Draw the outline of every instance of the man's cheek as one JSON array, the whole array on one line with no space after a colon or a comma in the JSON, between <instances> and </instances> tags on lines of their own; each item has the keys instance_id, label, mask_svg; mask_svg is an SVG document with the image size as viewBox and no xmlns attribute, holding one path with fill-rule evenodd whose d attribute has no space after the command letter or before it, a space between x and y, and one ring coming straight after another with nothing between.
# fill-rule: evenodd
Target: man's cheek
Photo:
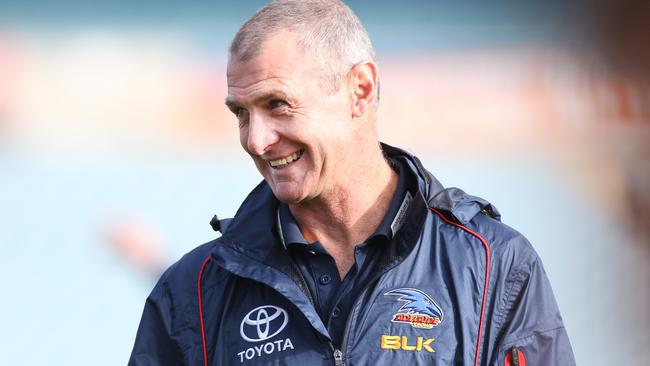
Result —
<instances>
[{"instance_id":1,"label":"man's cheek","mask_svg":"<svg viewBox=\"0 0 650 366\"><path fill-rule=\"evenodd\" d=\"M250 154L247 147L248 143L248 129L244 126L240 126L239 129L240 144L245 151Z\"/></svg>"},{"instance_id":2,"label":"man's cheek","mask_svg":"<svg viewBox=\"0 0 650 366\"><path fill-rule=\"evenodd\" d=\"M265 179L267 178L267 174L265 173L269 170L268 164L267 162L261 159L253 157L253 159L257 169L260 173Z\"/></svg>"}]
</instances>

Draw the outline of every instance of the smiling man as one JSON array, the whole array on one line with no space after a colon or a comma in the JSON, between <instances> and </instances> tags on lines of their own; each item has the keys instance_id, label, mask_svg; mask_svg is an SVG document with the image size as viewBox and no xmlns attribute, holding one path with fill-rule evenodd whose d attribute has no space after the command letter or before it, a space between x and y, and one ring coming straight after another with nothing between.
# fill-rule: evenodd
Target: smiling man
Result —
<instances>
[{"instance_id":1,"label":"smiling man","mask_svg":"<svg viewBox=\"0 0 650 366\"><path fill-rule=\"evenodd\" d=\"M399 149L379 143L376 126L379 97L379 74L370 40L363 26L347 6L335 0L275 1L263 8L242 26L231 44L227 75L229 92L225 103L238 120L241 144L265 180L247 196L233 219L220 223L223 236L190 252L163 274L147 301L129 365L265 365L272 364L319 365L415 364L512 365L574 365L571 348L541 262L525 238L500 222L497 210L489 202L456 189L445 189L413 156Z\"/></svg>"}]
</instances>

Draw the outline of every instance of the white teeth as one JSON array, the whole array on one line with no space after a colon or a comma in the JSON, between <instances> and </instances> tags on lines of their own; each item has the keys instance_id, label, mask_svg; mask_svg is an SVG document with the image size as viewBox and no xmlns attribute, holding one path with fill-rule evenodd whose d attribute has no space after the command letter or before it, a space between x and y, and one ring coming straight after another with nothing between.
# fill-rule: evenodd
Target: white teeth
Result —
<instances>
[{"instance_id":1,"label":"white teeth","mask_svg":"<svg viewBox=\"0 0 650 366\"><path fill-rule=\"evenodd\" d=\"M294 161L298 160L302 153L302 151L298 151L286 157L280 159L274 160L269 161L269 164L273 167L283 167L293 162Z\"/></svg>"},{"instance_id":2,"label":"white teeth","mask_svg":"<svg viewBox=\"0 0 650 366\"><path fill-rule=\"evenodd\" d=\"M287 163L291 163L293 161L297 160L300 155L299 152L297 152L285 158L287 162Z\"/></svg>"}]
</instances>

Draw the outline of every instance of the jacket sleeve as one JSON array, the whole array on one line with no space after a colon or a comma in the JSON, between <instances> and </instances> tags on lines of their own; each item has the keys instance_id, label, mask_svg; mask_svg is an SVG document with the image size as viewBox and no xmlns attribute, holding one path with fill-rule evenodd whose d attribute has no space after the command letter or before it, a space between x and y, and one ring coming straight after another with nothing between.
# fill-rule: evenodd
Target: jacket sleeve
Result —
<instances>
[{"instance_id":1,"label":"jacket sleeve","mask_svg":"<svg viewBox=\"0 0 650 366\"><path fill-rule=\"evenodd\" d=\"M179 346L174 337L171 323L173 318L174 310L172 299L162 278L147 299L137 333L133 350L128 363L129 366L145 366L154 365L158 366L173 365L184 365L182 354Z\"/></svg>"},{"instance_id":2,"label":"jacket sleeve","mask_svg":"<svg viewBox=\"0 0 650 366\"><path fill-rule=\"evenodd\" d=\"M533 252L532 256L508 276L504 305L499 321L501 330L493 357L498 358L490 363L496 365L532 365L536 366L555 365L560 366L575 365L574 355L555 299L550 284L539 257ZM514 358L519 358L519 363L514 362ZM525 358L524 363L520 358Z\"/></svg>"}]
</instances>

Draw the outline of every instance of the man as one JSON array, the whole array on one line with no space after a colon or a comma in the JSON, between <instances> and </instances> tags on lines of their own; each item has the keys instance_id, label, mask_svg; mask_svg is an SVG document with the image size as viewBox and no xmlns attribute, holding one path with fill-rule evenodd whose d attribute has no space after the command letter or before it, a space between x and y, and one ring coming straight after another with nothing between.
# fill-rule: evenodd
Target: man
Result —
<instances>
[{"instance_id":1,"label":"man","mask_svg":"<svg viewBox=\"0 0 650 366\"><path fill-rule=\"evenodd\" d=\"M129 365L265 365L269 364L314 365L462 364L467 365L573 365L573 355L548 281L533 247L519 234L500 222L497 210L486 201L455 189L444 189L413 155L378 142L376 124L379 95L378 72L369 38L356 16L343 4L334 0L274 1L245 22L230 46L227 106L238 118L242 148L249 154L265 180L245 199L232 221L222 222L223 236L192 251L166 271L148 298Z\"/></svg>"}]
</instances>

